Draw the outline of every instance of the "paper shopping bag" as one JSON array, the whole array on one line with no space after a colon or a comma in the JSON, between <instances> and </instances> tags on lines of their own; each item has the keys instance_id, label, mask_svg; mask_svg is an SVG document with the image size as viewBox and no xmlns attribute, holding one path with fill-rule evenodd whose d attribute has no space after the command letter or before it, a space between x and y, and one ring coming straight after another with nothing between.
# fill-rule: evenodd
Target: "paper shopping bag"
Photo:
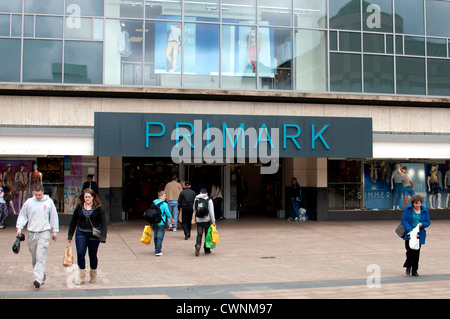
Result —
<instances>
[{"instance_id":1,"label":"paper shopping bag","mask_svg":"<svg viewBox=\"0 0 450 319\"><path fill-rule=\"evenodd\" d=\"M147 225L144 228L144 230L140 240L143 243L147 245L149 245L151 241L151 235L152 237L151 230L151 226Z\"/></svg>"},{"instance_id":2,"label":"paper shopping bag","mask_svg":"<svg viewBox=\"0 0 450 319\"><path fill-rule=\"evenodd\" d=\"M65 248L63 260L63 265L64 267L68 267L72 265L73 264L73 260L72 247L70 246L66 246Z\"/></svg>"}]
</instances>

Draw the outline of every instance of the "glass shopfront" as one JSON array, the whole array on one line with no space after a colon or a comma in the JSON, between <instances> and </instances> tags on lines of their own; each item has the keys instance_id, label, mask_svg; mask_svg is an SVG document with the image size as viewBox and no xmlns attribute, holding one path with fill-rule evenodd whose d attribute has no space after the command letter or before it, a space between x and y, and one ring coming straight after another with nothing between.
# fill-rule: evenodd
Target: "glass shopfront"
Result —
<instances>
[{"instance_id":1,"label":"glass shopfront","mask_svg":"<svg viewBox=\"0 0 450 319\"><path fill-rule=\"evenodd\" d=\"M42 184L44 188L44 193L51 197L59 214L72 214L76 204L78 195L81 193L83 184L86 180L88 174L94 175L94 181L96 180L97 164L97 158L89 156L51 156L46 157L38 157L0 158L0 168L1 184L8 187L4 197L8 204L8 214L18 215L24 202L29 198L33 196L32 192L33 186L38 183Z\"/></svg>"},{"instance_id":2,"label":"glass shopfront","mask_svg":"<svg viewBox=\"0 0 450 319\"><path fill-rule=\"evenodd\" d=\"M350 211L361 210L374 211L398 209L402 210L406 207L400 170L401 166L406 166L406 173L411 177L415 194L421 195L424 199L424 205L429 209L440 209L449 207L450 191L450 161L431 161L427 162L415 161L397 161L379 159L375 160L328 160L328 177L329 211ZM406 202L409 206L411 197L407 195Z\"/></svg>"}]
</instances>

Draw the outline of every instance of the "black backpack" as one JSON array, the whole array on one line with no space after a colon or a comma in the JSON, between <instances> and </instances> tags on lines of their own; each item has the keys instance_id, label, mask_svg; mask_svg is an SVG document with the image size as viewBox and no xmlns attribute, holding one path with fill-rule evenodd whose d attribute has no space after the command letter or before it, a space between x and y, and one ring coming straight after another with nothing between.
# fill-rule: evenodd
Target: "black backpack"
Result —
<instances>
[{"instance_id":1,"label":"black backpack","mask_svg":"<svg viewBox=\"0 0 450 319\"><path fill-rule=\"evenodd\" d=\"M205 198L198 198L196 201L195 209L197 213L196 212L196 217L202 218L208 216L209 213L209 209L208 204L210 199L209 198L203 199Z\"/></svg>"},{"instance_id":2,"label":"black backpack","mask_svg":"<svg viewBox=\"0 0 450 319\"><path fill-rule=\"evenodd\" d=\"M153 201L149 209L146 210L143 215L145 220L149 222L150 224L159 223L162 221L162 214L160 206L164 201L162 201L156 205Z\"/></svg>"}]
</instances>

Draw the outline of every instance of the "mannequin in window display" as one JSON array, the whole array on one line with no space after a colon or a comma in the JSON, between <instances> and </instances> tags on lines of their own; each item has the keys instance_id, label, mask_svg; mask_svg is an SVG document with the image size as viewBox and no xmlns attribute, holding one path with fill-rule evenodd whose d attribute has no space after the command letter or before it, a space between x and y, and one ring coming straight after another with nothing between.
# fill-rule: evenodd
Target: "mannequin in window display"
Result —
<instances>
[{"instance_id":1,"label":"mannequin in window display","mask_svg":"<svg viewBox=\"0 0 450 319\"><path fill-rule=\"evenodd\" d=\"M441 174L438 169L438 165L433 163L427 177L428 192L429 194L428 198L430 209L434 209L435 207L434 202L435 204L436 196L437 198L437 203L438 209L442 209L441 204L441 196L440 189L442 188L441 179L442 181Z\"/></svg>"},{"instance_id":2,"label":"mannequin in window display","mask_svg":"<svg viewBox=\"0 0 450 319\"><path fill-rule=\"evenodd\" d=\"M20 164L19 171L16 172L15 177L15 181L17 184L17 188L19 199L18 200L19 207L19 211L22 207L22 204L26 201L27 197L28 181L28 174L25 170L25 167L26 168L24 164Z\"/></svg>"},{"instance_id":3,"label":"mannequin in window display","mask_svg":"<svg viewBox=\"0 0 450 319\"><path fill-rule=\"evenodd\" d=\"M6 201L7 205L11 204L10 205L12 208L13 214L17 214L16 213L13 201L14 197L14 173L12 172L12 168L11 164L7 164L7 170L3 173L2 178L3 185L8 187L9 191L5 192L4 197L5 202Z\"/></svg>"},{"instance_id":4,"label":"mannequin in window display","mask_svg":"<svg viewBox=\"0 0 450 319\"><path fill-rule=\"evenodd\" d=\"M393 208L391 209L400 209L400 200L402 196L403 189L402 178L401 165L396 163L395 168L395 169L391 175L391 189L393 192Z\"/></svg>"},{"instance_id":5,"label":"mannequin in window display","mask_svg":"<svg viewBox=\"0 0 450 319\"><path fill-rule=\"evenodd\" d=\"M444 183L446 187L446 192L447 192L445 205L448 209L450 206L449 207L450 191L450 167L446 172L445 174Z\"/></svg>"},{"instance_id":6,"label":"mannequin in window display","mask_svg":"<svg viewBox=\"0 0 450 319\"><path fill-rule=\"evenodd\" d=\"M30 173L29 182L30 180L29 185L31 191L37 183L42 185L42 172L41 174L38 170L38 165L36 164L33 165L33 171Z\"/></svg>"}]
</instances>

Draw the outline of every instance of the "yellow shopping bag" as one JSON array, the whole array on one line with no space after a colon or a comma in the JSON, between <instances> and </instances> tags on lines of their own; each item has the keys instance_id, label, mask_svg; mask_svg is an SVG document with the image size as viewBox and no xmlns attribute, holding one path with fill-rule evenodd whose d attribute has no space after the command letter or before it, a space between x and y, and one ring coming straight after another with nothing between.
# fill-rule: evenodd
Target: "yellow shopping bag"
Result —
<instances>
[{"instance_id":1,"label":"yellow shopping bag","mask_svg":"<svg viewBox=\"0 0 450 319\"><path fill-rule=\"evenodd\" d=\"M219 243L219 235L215 225L211 225L212 231L211 229L212 243L215 244Z\"/></svg>"},{"instance_id":2,"label":"yellow shopping bag","mask_svg":"<svg viewBox=\"0 0 450 319\"><path fill-rule=\"evenodd\" d=\"M144 228L144 230L141 238L140 241L145 244L148 245L150 244L152 235L151 232L151 226L147 225Z\"/></svg>"}]
</instances>

